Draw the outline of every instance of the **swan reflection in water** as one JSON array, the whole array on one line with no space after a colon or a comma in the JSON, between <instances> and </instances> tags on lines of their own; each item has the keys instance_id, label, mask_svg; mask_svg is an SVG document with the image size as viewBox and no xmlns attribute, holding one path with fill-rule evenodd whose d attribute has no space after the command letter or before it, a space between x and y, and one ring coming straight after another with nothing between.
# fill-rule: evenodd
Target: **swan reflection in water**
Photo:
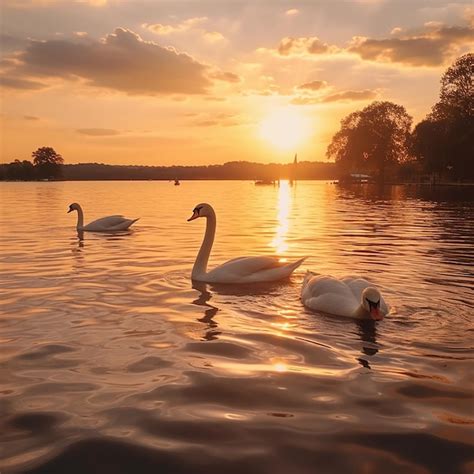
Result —
<instances>
[{"instance_id":1,"label":"swan reflection in water","mask_svg":"<svg viewBox=\"0 0 474 474\"><path fill-rule=\"evenodd\" d=\"M362 346L361 351L364 355L369 356L374 356L379 350L379 348L376 339L377 334L376 331L376 322L373 320L366 319L368 320L359 320L355 321L357 328L358 333L362 342ZM371 367L366 357L361 357L357 359L360 364L364 367L371 369Z\"/></svg>"},{"instance_id":2,"label":"swan reflection in water","mask_svg":"<svg viewBox=\"0 0 474 474\"><path fill-rule=\"evenodd\" d=\"M202 339L209 341L217 339L221 332L217 330L219 324L213 319L220 309L208 303L212 298L212 293L207 290L207 284L203 282L193 281L192 284L192 288L200 292L198 298L192 301L192 304L206 308L204 311L204 317L196 319L201 322L207 325L207 329Z\"/></svg>"},{"instance_id":3,"label":"swan reflection in water","mask_svg":"<svg viewBox=\"0 0 474 474\"><path fill-rule=\"evenodd\" d=\"M207 325L207 329L203 339L208 340L216 340L222 332L217 330L218 324L214 318L219 311L219 308L209 303L214 294L221 296L249 297L276 296L280 295L284 291L285 281L251 284L229 285L231 284L213 284L192 280L192 288L196 290L200 293L198 297L192 301L192 304L205 308L203 317L196 320Z\"/></svg>"}]
</instances>

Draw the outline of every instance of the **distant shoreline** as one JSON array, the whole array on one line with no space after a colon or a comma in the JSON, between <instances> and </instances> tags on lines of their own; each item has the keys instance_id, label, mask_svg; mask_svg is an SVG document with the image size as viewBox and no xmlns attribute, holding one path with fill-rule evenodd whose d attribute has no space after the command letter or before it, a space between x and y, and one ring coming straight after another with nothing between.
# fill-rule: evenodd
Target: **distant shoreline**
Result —
<instances>
[{"instance_id":1,"label":"distant shoreline","mask_svg":"<svg viewBox=\"0 0 474 474\"><path fill-rule=\"evenodd\" d=\"M164 179L158 178L154 179L136 178L92 178L88 179L69 179L33 180L0 180L0 182L7 183L44 183L67 182L144 182L148 181L159 182L165 182L172 183L174 179ZM474 182L441 182L435 183L409 182L386 182L382 186L417 186L430 188L443 187L474 187ZM338 183L337 178L300 178L302 179L291 180L295 183L299 181L324 181L343 186L380 186L380 184L375 182L369 183ZM239 181L254 184L256 180L245 178L240 179L232 178L188 178L179 180L184 183L194 181ZM278 180L273 184L265 184L264 187L278 187ZM279 181L286 182L291 181L287 178L283 178Z\"/></svg>"}]
</instances>

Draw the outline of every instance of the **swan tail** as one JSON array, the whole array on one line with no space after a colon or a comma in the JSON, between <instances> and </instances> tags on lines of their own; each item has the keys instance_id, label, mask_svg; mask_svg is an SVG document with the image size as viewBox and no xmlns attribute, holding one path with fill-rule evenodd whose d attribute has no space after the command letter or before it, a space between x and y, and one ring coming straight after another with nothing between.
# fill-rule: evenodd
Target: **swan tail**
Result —
<instances>
[{"instance_id":1,"label":"swan tail","mask_svg":"<svg viewBox=\"0 0 474 474\"><path fill-rule=\"evenodd\" d=\"M298 268L298 267L309 257L305 256L295 262L291 263L285 267L291 269L291 273L292 272Z\"/></svg>"},{"instance_id":2,"label":"swan tail","mask_svg":"<svg viewBox=\"0 0 474 474\"><path fill-rule=\"evenodd\" d=\"M294 262L281 267L280 270L282 274L282 278L287 277L288 277L302 264L307 257L304 257Z\"/></svg>"}]
</instances>

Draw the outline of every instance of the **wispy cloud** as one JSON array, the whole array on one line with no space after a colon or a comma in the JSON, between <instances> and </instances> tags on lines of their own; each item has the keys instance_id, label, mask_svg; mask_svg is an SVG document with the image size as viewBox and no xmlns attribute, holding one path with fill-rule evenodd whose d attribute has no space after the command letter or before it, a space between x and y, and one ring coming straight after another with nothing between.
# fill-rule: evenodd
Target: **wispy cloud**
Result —
<instances>
[{"instance_id":1,"label":"wispy cloud","mask_svg":"<svg viewBox=\"0 0 474 474\"><path fill-rule=\"evenodd\" d=\"M84 135L93 136L93 137L114 136L118 135L121 133L119 131L114 129L98 128L85 128L81 129L76 129L77 133Z\"/></svg>"},{"instance_id":2,"label":"wispy cloud","mask_svg":"<svg viewBox=\"0 0 474 474\"><path fill-rule=\"evenodd\" d=\"M299 96L292 99L291 102L294 105L311 105L323 103L336 102L350 102L371 100L376 98L379 93L375 90L365 89L367 90L351 90L341 91L321 96Z\"/></svg>"},{"instance_id":3,"label":"wispy cloud","mask_svg":"<svg viewBox=\"0 0 474 474\"><path fill-rule=\"evenodd\" d=\"M327 87L327 85L328 85L326 81L319 80L315 80L315 81L308 82L297 86L297 89L309 91L318 91L322 89Z\"/></svg>"},{"instance_id":4,"label":"wispy cloud","mask_svg":"<svg viewBox=\"0 0 474 474\"><path fill-rule=\"evenodd\" d=\"M203 27L202 25L209 21L207 17L193 17L174 24L150 23L145 23L141 26L157 35L164 36L189 33L198 34L205 42L213 44L226 42L225 36L221 33L217 31L211 31Z\"/></svg>"},{"instance_id":5,"label":"wispy cloud","mask_svg":"<svg viewBox=\"0 0 474 474\"><path fill-rule=\"evenodd\" d=\"M29 91L44 89L47 85L37 81L24 78L16 76L3 75L0 79L0 85L5 88Z\"/></svg>"},{"instance_id":6,"label":"wispy cloud","mask_svg":"<svg viewBox=\"0 0 474 474\"><path fill-rule=\"evenodd\" d=\"M141 26L158 35L167 35L186 32L207 21L209 19L206 17L193 17L195 18L190 18L174 25L155 23L148 24L147 22Z\"/></svg>"}]
</instances>

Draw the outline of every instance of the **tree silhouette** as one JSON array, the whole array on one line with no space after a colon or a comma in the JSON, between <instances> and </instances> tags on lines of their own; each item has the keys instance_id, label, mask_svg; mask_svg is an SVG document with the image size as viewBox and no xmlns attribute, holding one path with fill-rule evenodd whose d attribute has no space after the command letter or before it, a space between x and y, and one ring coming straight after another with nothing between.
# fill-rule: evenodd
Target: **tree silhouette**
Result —
<instances>
[{"instance_id":1,"label":"tree silhouette","mask_svg":"<svg viewBox=\"0 0 474 474\"><path fill-rule=\"evenodd\" d=\"M43 178L56 178L61 176L61 167L64 161L61 155L57 153L53 148L49 147L41 147L32 153L33 160L34 164L38 171L38 175Z\"/></svg>"},{"instance_id":2,"label":"tree silhouette","mask_svg":"<svg viewBox=\"0 0 474 474\"><path fill-rule=\"evenodd\" d=\"M474 53L468 53L458 58L446 71L443 75L441 80L440 101L433 107L432 118L436 120L458 118L474 120L474 91L473 87L474 71Z\"/></svg>"},{"instance_id":3,"label":"tree silhouette","mask_svg":"<svg viewBox=\"0 0 474 474\"><path fill-rule=\"evenodd\" d=\"M443 75L441 81L440 100L433 107L427 118L415 127L413 136L412 149L416 158L423 161L426 170L441 175L450 175L458 179L474 179L474 89L473 85L474 67L474 54L468 53L458 58L446 71Z\"/></svg>"},{"instance_id":4,"label":"tree silhouette","mask_svg":"<svg viewBox=\"0 0 474 474\"><path fill-rule=\"evenodd\" d=\"M408 149L412 119L407 113L404 107L387 101L376 101L362 110L351 113L341 121L341 128L333 137L326 154L328 158L334 158L344 171L348 172L358 170L371 170L377 172L379 181L384 182L386 171L389 166L407 161L409 156Z\"/></svg>"}]
</instances>

